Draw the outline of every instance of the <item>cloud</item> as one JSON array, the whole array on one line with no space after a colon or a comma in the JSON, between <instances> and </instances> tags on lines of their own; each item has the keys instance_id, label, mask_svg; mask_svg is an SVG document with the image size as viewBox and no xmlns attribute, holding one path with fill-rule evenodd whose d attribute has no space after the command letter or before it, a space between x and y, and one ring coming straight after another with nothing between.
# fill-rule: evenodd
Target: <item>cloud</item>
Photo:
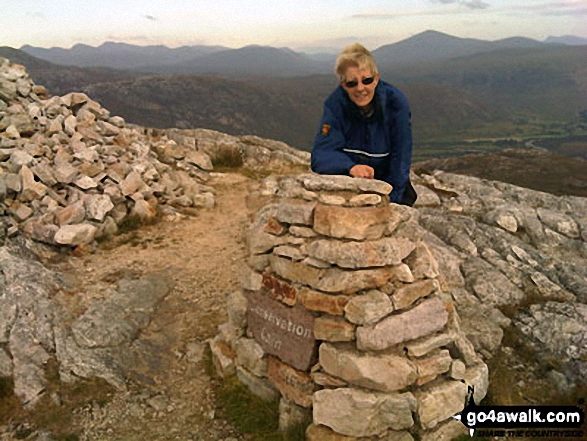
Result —
<instances>
[{"instance_id":1,"label":"cloud","mask_svg":"<svg viewBox=\"0 0 587 441\"><path fill-rule=\"evenodd\" d=\"M356 14L352 16L352 18L367 19L392 19L404 17L421 16L451 15L460 12L454 9L446 10L448 9L439 9L435 10L422 10L406 11L402 11L387 13L368 13Z\"/></svg>"},{"instance_id":2,"label":"cloud","mask_svg":"<svg viewBox=\"0 0 587 441\"><path fill-rule=\"evenodd\" d=\"M474 10L481 9L486 9L490 7L490 4L481 0L430 0L435 3L450 4L457 4Z\"/></svg>"},{"instance_id":3,"label":"cloud","mask_svg":"<svg viewBox=\"0 0 587 441\"><path fill-rule=\"evenodd\" d=\"M353 15L352 18L365 19L392 19L404 17L423 16L433 16L452 15L463 12L462 6L472 10L482 10L490 8L495 12L512 14L512 12L525 13L531 13L544 16L568 16L587 15L587 9L585 0L538 1L519 4L512 4L505 6L494 8L488 3L482 0L428 0L433 3L458 6L459 9L442 7L435 9L426 9L402 11L384 13L365 13Z\"/></svg>"},{"instance_id":4,"label":"cloud","mask_svg":"<svg viewBox=\"0 0 587 441\"><path fill-rule=\"evenodd\" d=\"M577 1L562 1L540 2L536 2L507 6L507 10L513 11L537 13L537 14L545 16L560 16L583 15L587 14L587 9L583 0Z\"/></svg>"},{"instance_id":5,"label":"cloud","mask_svg":"<svg viewBox=\"0 0 587 441\"><path fill-rule=\"evenodd\" d=\"M583 15L587 15L587 8L577 8L579 9L560 10L556 11L554 10L541 12L540 15L555 16L570 16Z\"/></svg>"},{"instance_id":6,"label":"cloud","mask_svg":"<svg viewBox=\"0 0 587 441\"><path fill-rule=\"evenodd\" d=\"M481 0L473 0L469 1L459 2L461 4L471 9L486 9L490 7L491 5Z\"/></svg>"},{"instance_id":7,"label":"cloud","mask_svg":"<svg viewBox=\"0 0 587 441\"><path fill-rule=\"evenodd\" d=\"M361 40L361 37L353 36L346 37L331 38L323 39L312 40L312 45L321 46L330 46L337 47L346 45L354 43Z\"/></svg>"},{"instance_id":8,"label":"cloud","mask_svg":"<svg viewBox=\"0 0 587 441\"><path fill-rule=\"evenodd\" d=\"M392 19L404 17L425 16L432 16L453 15L463 11L460 6L464 6L472 10L488 9L491 5L481 0L429 0L435 3L450 4L454 4L460 7L457 9L453 8L427 9L401 11L386 13L365 13L352 15L352 18L367 19Z\"/></svg>"}]
</instances>

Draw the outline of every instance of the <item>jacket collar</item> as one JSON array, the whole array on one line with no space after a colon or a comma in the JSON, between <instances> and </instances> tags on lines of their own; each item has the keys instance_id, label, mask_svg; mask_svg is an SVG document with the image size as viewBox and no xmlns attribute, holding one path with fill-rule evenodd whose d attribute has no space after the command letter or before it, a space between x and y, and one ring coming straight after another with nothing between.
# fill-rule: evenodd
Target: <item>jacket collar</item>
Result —
<instances>
[{"instance_id":1,"label":"jacket collar","mask_svg":"<svg viewBox=\"0 0 587 441\"><path fill-rule=\"evenodd\" d=\"M374 108L373 107L374 112L369 116L365 115L360 108L350 98L345 89L340 86L344 99L344 111L347 116L356 120L369 122L383 119L383 112L381 96L382 89L380 80L375 89L374 96L372 101Z\"/></svg>"}]
</instances>

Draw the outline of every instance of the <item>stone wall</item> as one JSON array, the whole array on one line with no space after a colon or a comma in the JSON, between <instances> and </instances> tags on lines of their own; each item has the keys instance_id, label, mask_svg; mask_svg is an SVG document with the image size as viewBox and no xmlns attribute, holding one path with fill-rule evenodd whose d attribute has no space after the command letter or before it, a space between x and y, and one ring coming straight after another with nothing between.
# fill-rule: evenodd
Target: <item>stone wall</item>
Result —
<instances>
[{"instance_id":1,"label":"stone wall","mask_svg":"<svg viewBox=\"0 0 587 441\"><path fill-rule=\"evenodd\" d=\"M307 175L268 177L248 202L254 214L247 236L249 255L242 290L230 295L228 301L229 321L219 328L219 335L210 343L217 371L223 376L235 373L252 392L268 400L280 397L280 424L283 429L305 418L313 420L307 431L307 439L366 439L411 440L416 432L424 439L448 440L464 431L464 426L451 418L463 409L470 385L474 387L474 397L477 404L485 396L488 385L488 369L459 328L459 318L438 270L438 265L422 238L424 231L418 224L415 209L388 203L391 186L383 182L339 176Z\"/></svg>"}]
</instances>

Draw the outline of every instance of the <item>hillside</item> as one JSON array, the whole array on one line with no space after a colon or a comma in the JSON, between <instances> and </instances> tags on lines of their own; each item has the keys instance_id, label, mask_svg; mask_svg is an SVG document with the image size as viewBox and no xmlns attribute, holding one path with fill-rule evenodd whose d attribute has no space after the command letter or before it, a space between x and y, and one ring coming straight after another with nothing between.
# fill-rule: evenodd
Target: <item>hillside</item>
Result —
<instances>
[{"instance_id":1,"label":"hillside","mask_svg":"<svg viewBox=\"0 0 587 441\"><path fill-rule=\"evenodd\" d=\"M479 99L487 105L517 112L536 115L543 118L562 119L570 119L577 118L579 112L587 108L587 46L556 46L539 48L501 50L452 59L450 62L440 61L433 61L410 67L395 66L391 64L381 65L381 71L399 81L414 81L441 84L469 93Z\"/></svg>"},{"instance_id":2,"label":"hillside","mask_svg":"<svg viewBox=\"0 0 587 441\"><path fill-rule=\"evenodd\" d=\"M434 170L442 170L446 172L467 175L489 180L497 180L510 183L521 187L528 188L557 195L571 195L583 197L587 197L587 159L572 158L535 149L507 149L496 153L487 153L435 159L414 163L413 168L417 173L430 172Z\"/></svg>"},{"instance_id":3,"label":"hillside","mask_svg":"<svg viewBox=\"0 0 587 441\"><path fill-rule=\"evenodd\" d=\"M181 74L192 74L213 73L229 77L256 76L260 75L266 77L287 77L325 73L331 70L331 65L324 62L287 48L276 48L265 46L251 45L242 48L219 51L178 63L171 64L161 68L151 70Z\"/></svg>"}]
</instances>

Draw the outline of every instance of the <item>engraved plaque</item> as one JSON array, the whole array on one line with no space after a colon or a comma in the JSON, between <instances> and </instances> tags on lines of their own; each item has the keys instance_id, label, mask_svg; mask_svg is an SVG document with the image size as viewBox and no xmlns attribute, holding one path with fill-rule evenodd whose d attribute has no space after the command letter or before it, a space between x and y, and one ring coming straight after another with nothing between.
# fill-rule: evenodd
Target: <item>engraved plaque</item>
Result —
<instances>
[{"instance_id":1,"label":"engraved plaque","mask_svg":"<svg viewBox=\"0 0 587 441\"><path fill-rule=\"evenodd\" d=\"M248 329L256 340L266 352L276 356L284 362L305 372L316 358L316 340L313 334L313 328L314 318L311 313L302 307L289 307L274 299L256 292L248 292L246 295L248 299L247 313Z\"/></svg>"}]
</instances>

